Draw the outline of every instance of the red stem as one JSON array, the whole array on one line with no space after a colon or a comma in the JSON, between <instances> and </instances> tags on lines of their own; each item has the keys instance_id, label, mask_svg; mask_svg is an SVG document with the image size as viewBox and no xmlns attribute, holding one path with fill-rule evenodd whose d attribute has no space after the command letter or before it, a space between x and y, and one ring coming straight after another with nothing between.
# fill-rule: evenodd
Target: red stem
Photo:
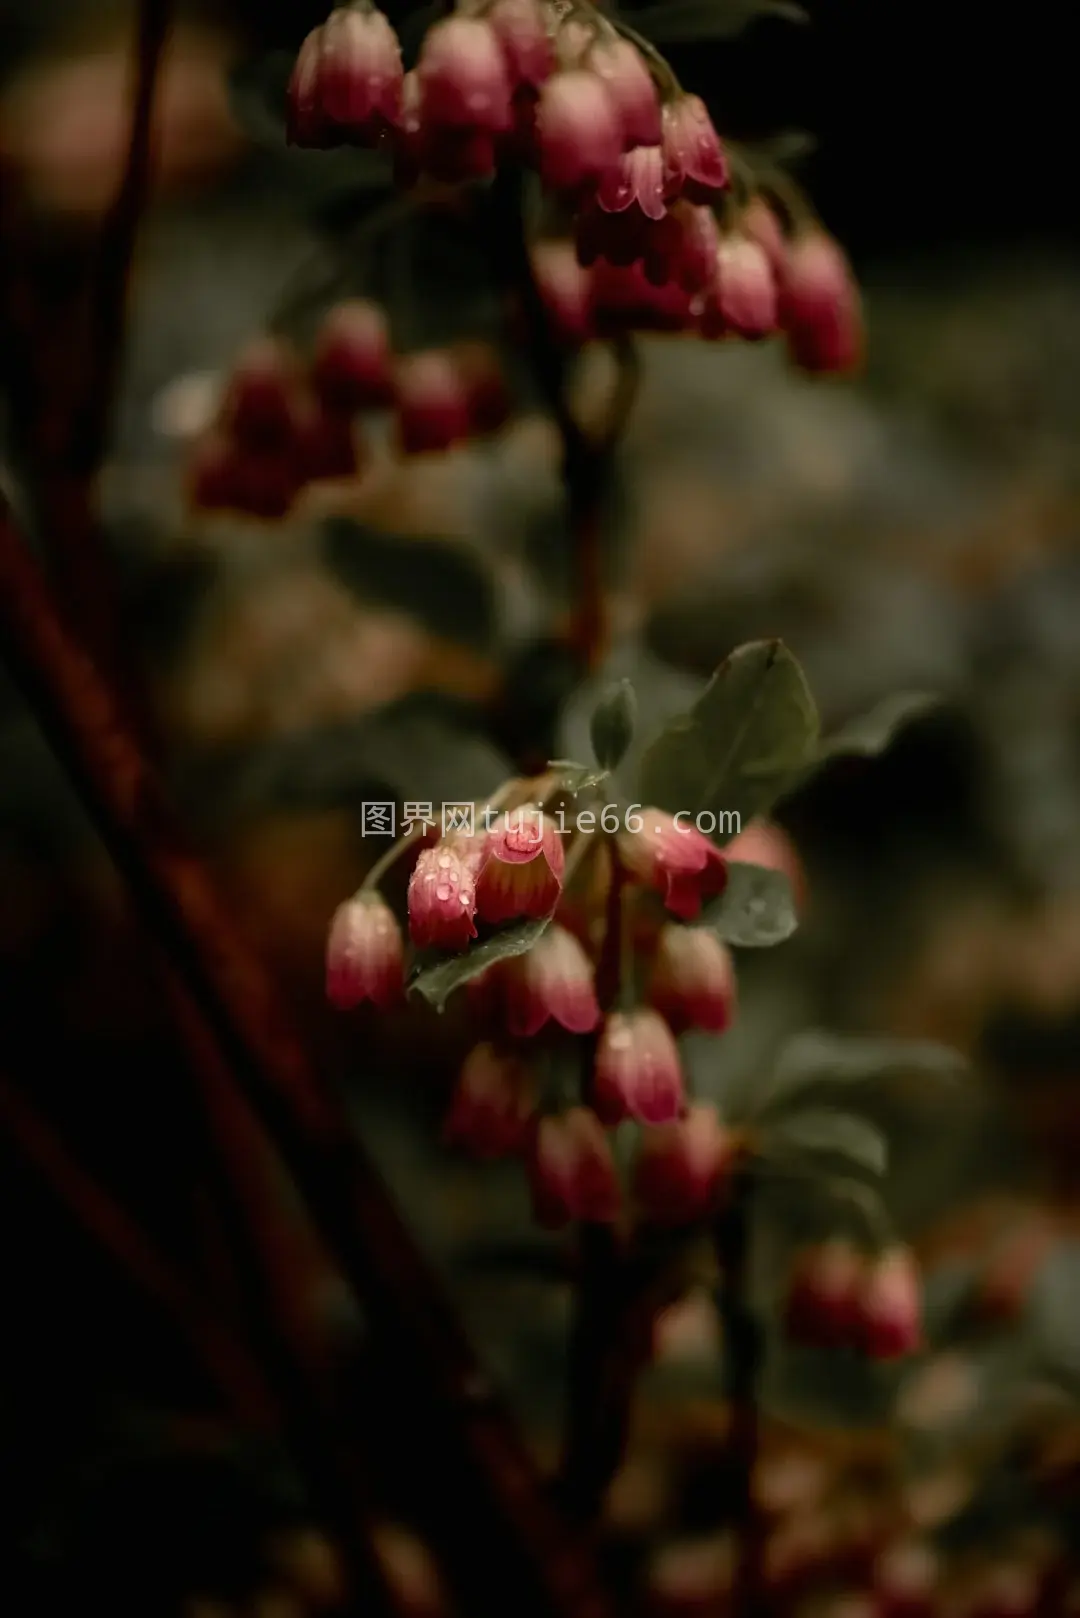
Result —
<instances>
[{"instance_id":1,"label":"red stem","mask_svg":"<svg viewBox=\"0 0 1080 1618\"><path fill-rule=\"evenodd\" d=\"M533 1618L593 1618L610 1610L592 1563L542 1494L535 1470L474 1357L454 1313L335 1099L318 1077L293 1029L281 1019L280 994L234 935L202 868L183 843L155 778L96 670L67 634L50 601L39 569L21 542L7 511L0 505L0 640L6 661L128 884L138 907L194 1002L223 1062L218 1083L234 1075L304 1195L324 1240L415 1381L415 1403L430 1425L415 1435L427 1468L446 1467L446 1486L461 1510L444 1547L461 1580L472 1583L475 1609L503 1613L511 1589L519 1610Z\"/></svg>"}]
</instances>

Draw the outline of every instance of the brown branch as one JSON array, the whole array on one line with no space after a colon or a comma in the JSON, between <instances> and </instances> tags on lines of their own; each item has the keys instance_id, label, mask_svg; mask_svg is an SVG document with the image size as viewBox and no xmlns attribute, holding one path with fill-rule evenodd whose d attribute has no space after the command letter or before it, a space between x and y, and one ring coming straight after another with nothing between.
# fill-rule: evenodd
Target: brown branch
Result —
<instances>
[{"instance_id":1,"label":"brown branch","mask_svg":"<svg viewBox=\"0 0 1080 1618\"><path fill-rule=\"evenodd\" d=\"M265 1430L278 1424L279 1414L274 1396L244 1348L217 1321L130 1216L77 1163L57 1135L17 1086L0 1074L0 1124L77 1221L102 1246L131 1281L170 1318L233 1411L250 1427Z\"/></svg>"},{"instance_id":2,"label":"brown branch","mask_svg":"<svg viewBox=\"0 0 1080 1618\"><path fill-rule=\"evenodd\" d=\"M239 944L198 861L185 848L155 778L97 672L68 636L49 600L44 582L5 509L0 506L0 645L5 659L132 891L136 904L193 1000L223 1062L219 1083L234 1075L307 1201L318 1230L413 1379L414 1409L402 1409L403 1441L415 1443L418 1465L445 1469L445 1489L461 1515L447 1514L445 1553L477 1612L503 1613L511 1590L517 1611L531 1618L598 1618L610 1608L590 1559L545 1498L527 1454L489 1385L447 1300L335 1099L319 1080L299 1039L280 1015L280 998L260 967Z\"/></svg>"}]
</instances>

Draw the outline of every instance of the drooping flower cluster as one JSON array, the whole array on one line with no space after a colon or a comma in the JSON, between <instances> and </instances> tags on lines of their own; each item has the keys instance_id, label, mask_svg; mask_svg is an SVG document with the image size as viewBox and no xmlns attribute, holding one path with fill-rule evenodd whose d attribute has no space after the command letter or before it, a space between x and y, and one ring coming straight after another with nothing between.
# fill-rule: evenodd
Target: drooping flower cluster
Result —
<instances>
[{"instance_id":1,"label":"drooping flower cluster","mask_svg":"<svg viewBox=\"0 0 1080 1618\"><path fill-rule=\"evenodd\" d=\"M632 1174L632 1200L642 1217L658 1222L693 1223L717 1207L740 1145L711 1106L690 1101L677 1040L686 1029L722 1032L733 1019L736 989L731 955L710 929L693 925L705 901L722 892L728 874L724 856L703 834L656 809L642 810L639 829L588 835L593 846L577 851L619 870L628 919L636 905L659 913L640 933L614 1003L603 1004L597 987L597 962L568 889L565 837L538 801L487 815L480 830L451 833L418 853L408 885L408 935L414 949L459 956L488 932L530 921L547 923L523 953L503 955L465 983L473 1013L483 1033L458 1076L446 1125L447 1140L482 1157L521 1156L526 1164L537 1218L551 1227L574 1221L611 1222L621 1218L626 1203L609 1132L628 1121L640 1127L640 1138ZM331 1002L342 1008L368 1001L384 1008L404 992L404 934L385 901L364 889L340 907L330 928L326 985Z\"/></svg>"},{"instance_id":2,"label":"drooping flower cluster","mask_svg":"<svg viewBox=\"0 0 1080 1618\"><path fill-rule=\"evenodd\" d=\"M730 193L730 161L703 101L683 90L665 60L589 7L557 6L546 0L466 0L428 30L415 68L406 73L393 29L368 0L350 0L308 36L297 59L289 94L289 133L294 143L312 148L348 144L387 149L402 185L424 176L450 183L487 178L503 163L524 164L537 172L547 193L573 217L571 240L537 244L535 270L557 334L569 344L628 328L696 331L708 339L786 334L794 360L810 371L843 371L858 361L861 341L858 299L845 259L833 241L806 217L790 218L788 231L761 195L738 207Z\"/></svg>"},{"instance_id":3,"label":"drooping flower cluster","mask_svg":"<svg viewBox=\"0 0 1080 1618\"><path fill-rule=\"evenodd\" d=\"M784 336L793 360L808 372L843 372L859 362L862 340L859 298L843 252L800 205L797 216L786 202L783 221L763 194L735 203L729 158L702 100L684 91L661 56L624 36L597 11L538 0L465 0L426 32L415 68L404 71L400 44L388 19L367 0L347 0L310 33L298 53L287 96L287 136L298 147L327 148L345 144L385 150L402 187L425 177L448 185L489 178L501 164L525 165L537 173L551 203L569 220L569 234L531 244L532 273L554 342L572 348L630 331L688 332L709 340ZM270 337L258 342L237 365L213 430L197 451L190 481L194 505L280 519L310 482L354 477L365 457L355 418L370 411L393 411L398 449L406 455L439 452L504 426L512 409L494 352L477 343L395 357L382 310L362 299L331 309L306 360Z\"/></svg>"},{"instance_id":4,"label":"drooping flower cluster","mask_svg":"<svg viewBox=\"0 0 1080 1618\"><path fill-rule=\"evenodd\" d=\"M494 352L483 344L460 343L447 350L428 350L400 356L393 352L384 312L369 300L355 299L335 305L326 315L307 361L285 341L266 336L252 345L235 366L212 429L197 450L190 478L192 503L205 509L230 509L269 519L284 517L304 488L317 481L355 478L364 466L366 451L359 417L392 410L398 449L405 455L444 451L458 442L497 430L508 418L510 402Z\"/></svg>"},{"instance_id":5,"label":"drooping flower cluster","mask_svg":"<svg viewBox=\"0 0 1080 1618\"><path fill-rule=\"evenodd\" d=\"M797 1261L790 1282L785 1317L790 1338L812 1348L854 1348L875 1359L888 1360L906 1356L919 1348L921 1334L919 1277L909 1250L893 1245L871 1258L847 1240L836 1239L806 1250Z\"/></svg>"}]
</instances>

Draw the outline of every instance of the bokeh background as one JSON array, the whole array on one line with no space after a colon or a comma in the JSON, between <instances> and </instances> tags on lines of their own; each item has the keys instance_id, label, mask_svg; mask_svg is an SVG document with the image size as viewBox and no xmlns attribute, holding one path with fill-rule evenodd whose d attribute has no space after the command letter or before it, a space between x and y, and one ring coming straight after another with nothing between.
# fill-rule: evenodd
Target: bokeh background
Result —
<instances>
[{"instance_id":1,"label":"bokeh background","mask_svg":"<svg viewBox=\"0 0 1080 1618\"><path fill-rule=\"evenodd\" d=\"M1080 1253L1074 1247L1080 1022L1080 471L1080 310L1065 8L813 3L808 29L764 21L739 43L672 47L672 61L728 131L754 142L796 129L815 141L798 172L864 281L871 342L865 377L825 386L795 377L776 352L651 340L607 534L620 672L634 676L646 718L659 720L741 640L780 634L802 659L829 729L900 689L938 692L944 703L878 759L840 763L781 812L810 893L802 930L788 945L740 958L740 1025L725 1039L724 1082L751 1079L801 1027L944 1040L973 1063L963 1093L880 1101L894 1145L889 1204L931 1267L931 1353L900 1380L901 1498L915 1531L952 1534L961 1562L989 1525L1022 1590L1070 1533L1080 1351ZM330 497L279 528L190 517L182 498L182 465L231 357L321 256L359 181L345 159L285 152L257 96L229 97L229 71L256 53L297 44L318 6L207 2L179 9L160 96L160 178L140 244L115 441L101 489L122 608L176 798L237 919L272 965L312 1048L346 1074L358 1121L544 1455L554 1440L566 1305L558 1260L530 1229L518 1180L447 1159L437 1148L439 1107L468 1033L460 1018L332 1019L321 1002L325 925L374 856L359 819L362 802L481 795L505 775L503 754L569 699L558 733L571 757L587 695L567 693L547 637L567 598L567 554L549 433L529 414L488 446L405 471L382 458L349 498ZM286 1463L233 1445L204 1419L206 1398L170 1338L56 1210L18 1154L2 1141L6 1284L0 1440L11 1495L3 1530L17 1612L55 1611L77 1590L145 1618L218 1598L286 1618L319 1605L331 1580ZM116 878L20 700L4 686L0 707L0 1062L177 1252L213 1269L198 1180L201 1148L170 1026ZM109 3L0 3L0 182L18 217L5 253L27 267L63 372L64 331L124 149L131 8ZM634 1454L611 1505L614 1529L668 1611L715 1599L726 1565L710 1516L720 1349L705 1289L670 1321ZM879 1459L889 1386L801 1364L776 1374L775 1510L858 1539L851 1497ZM358 1333L297 1221L296 1244L312 1310L348 1342ZM954 1298L987 1274L1005 1297L992 1332L957 1335ZM434 1599L396 1529L387 1538L422 1602ZM518 682L494 732L485 717L509 667ZM11 399L6 445L18 443L18 399Z\"/></svg>"}]
</instances>

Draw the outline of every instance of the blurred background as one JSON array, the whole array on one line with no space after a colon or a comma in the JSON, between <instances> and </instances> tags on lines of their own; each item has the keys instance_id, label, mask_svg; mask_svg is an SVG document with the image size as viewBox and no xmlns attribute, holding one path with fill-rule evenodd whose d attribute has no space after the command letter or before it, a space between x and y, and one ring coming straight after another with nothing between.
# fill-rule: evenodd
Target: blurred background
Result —
<instances>
[{"instance_id":1,"label":"blurred background","mask_svg":"<svg viewBox=\"0 0 1080 1618\"><path fill-rule=\"evenodd\" d=\"M740 1017L706 1086L750 1081L802 1027L945 1041L972 1060L972 1084L933 1103L891 1094L880 1103L893 1145L889 1206L928 1264L930 1352L889 1383L798 1362L774 1368L768 1489L782 1542L795 1520L848 1546L873 1535L851 1503L871 1474L917 1536L938 1535L962 1571L958 1611L1034 1611L1074 1525L1080 1309L1074 1166L1080 1145L1080 594L1080 293L1065 64L1067 9L821 0L807 28L762 21L738 42L670 46L670 59L725 132L754 143L793 129L813 138L797 171L865 286L871 357L858 382L809 383L774 351L651 338L606 534L619 672L633 675L647 723L658 723L740 641L779 634L802 660L829 731L896 690L934 691L944 702L877 759L839 762L779 814L809 900L799 935L774 951L740 955ZM297 46L319 5L209 0L178 8L159 93L157 186L140 238L114 440L100 488L124 622L173 793L237 920L269 962L311 1049L345 1075L359 1124L538 1448L549 1455L558 1407L566 1301L558 1259L530 1228L520 1182L443 1156L437 1119L469 1032L462 1016L331 1017L321 1002L325 927L379 850L361 835L361 803L481 796L534 744L578 757L588 694L569 688L549 637L568 601L568 554L549 432L530 412L481 447L405 468L377 455L358 489L330 491L280 527L192 517L183 500L183 465L235 352L342 248L368 178L347 155L286 152L253 58ZM219 1612L221 1602L285 1618L332 1601L333 1572L287 1464L222 1434L175 1343L54 1205L18 1150L2 1138L7 1302L0 1394L1 1465L13 1486L3 1536L18 1613L60 1610L79 1589L132 1614ZM81 1155L179 1255L214 1271L182 1059L118 880L20 699L0 689L0 1073L28 1089ZM7 279L32 294L33 330L63 377L72 311L125 155L132 7L103 0L0 0L0 153ZM663 1611L716 1610L727 1563L711 1517L719 1352L705 1289L670 1319L634 1451L611 1504L612 1531ZM297 1219L296 1256L311 1311L347 1344L359 1334ZM17 489L21 406L8 348L4 482ZM435 1601L414 1544L386 1533L420 1610ZM977 1555L990 1524L1006 1594L984 1595ZM814 1600L862 1591L833 1561ZM471 273L438 255L426 289ZM992 1301L971 1327L971 1289Z\"/></svg>"}]
</instances>

